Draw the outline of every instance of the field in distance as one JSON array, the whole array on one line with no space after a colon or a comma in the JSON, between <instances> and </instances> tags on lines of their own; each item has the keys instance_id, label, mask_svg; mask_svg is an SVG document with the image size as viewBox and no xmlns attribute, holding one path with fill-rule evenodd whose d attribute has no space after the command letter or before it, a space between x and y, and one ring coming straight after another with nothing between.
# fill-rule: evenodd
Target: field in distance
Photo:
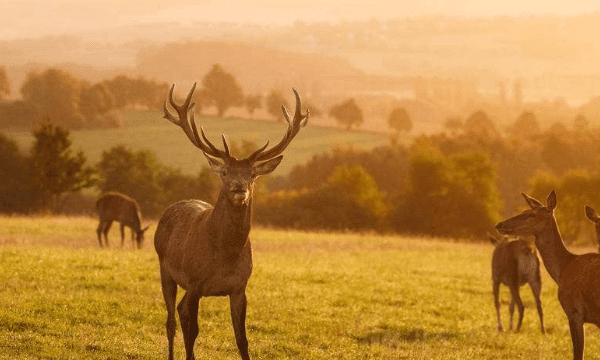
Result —
<instances>
[{"instance_id":1,"label":"field in distance","mask_svg":"<svg viewBox=\"0 0 600 360\"><path fill-rule=\"evenodd\" d=\"M252 231L255 265L248 287L249 302L247 324L251 356L256 359L563 359L571 357L571 344L567 322L556 297L556 286L542 269L543 283L542 297L547 334L542 336L530 289L521 288L526 310L521 333L497 333L490 276L492 245L488 243L472 244L446 240L366 234L334 234L258 229ZM96 219L83 217L0 217L0 359L147 359L166 358L167 344L164 326L166 315L159 283L158 261L152 245L153 233L148 234L143 250L132 249L128 232L125 249L121 251L117 225L109 234L113 248L99 250L95 233ZM201 359L238 359L226 298L203 298L200 307L200 334L196 344L196 355ZM600 352L600 335L594 327L586 325L586 359L597 359ZM501 291L504 324L507 328L509 292L504 286ZM178 328L176 340L176 359L184 358L183 341Z\"/></svg>"},{"instance_id":2,"label":"field in distance","mask_svg":"<svg viewBox=\"0 0 600 360\"><path fill-rule=\"evenodd\" d=\"M125 126L121 129L93 130L71 131L74 149L82 149L92 165L101 159L102 152L123 143L133 150L150 149L156 154L160 162L175 168L180 168L185 174L196 175L207 162L198 150L192 145L180 128L163 118L161 112L128 110L123 112ZM337 147L352 147L356 149L368 149L389 143L389 136L385 134L360 131L348 131L344 129L321 127L310 120L308 126L301 131L284 153L284 160L278 168L277 175L285 175L297 164L305 164L314 154L321 154ZM203 126L209 138L215 145L222 146L220 137L223 132L229 141L240 143L244 140L251 140L261 147L268 139L272 145L277 143L285 134L287 123L283 122L238 119L234 118L198 117L196 123ZM8 136L15 139L23 150L28 150L33 140L32 132L7 132Z\"/></svg>"}]
</instances>

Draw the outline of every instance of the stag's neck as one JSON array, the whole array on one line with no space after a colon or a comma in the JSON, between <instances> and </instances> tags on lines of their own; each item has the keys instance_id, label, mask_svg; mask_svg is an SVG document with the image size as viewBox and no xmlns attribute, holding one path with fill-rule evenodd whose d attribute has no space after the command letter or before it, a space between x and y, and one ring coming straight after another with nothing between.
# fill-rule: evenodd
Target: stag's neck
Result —
<instances>
[{"instance_id":1,"label":"stag's neck","mask_svg":"<svg viewBox=\"0 0 600 360\"><path fill-rule=\"evenodd\" d=\"M563 243L561 235L557 225L555 219L552 219L548 226L541 232L535 236L536 240L536 245L542 258L544 264L549 274L558 285L562 270L577 256L567 250Z\"/></svg>"},{"instance_id":2,"label":"stag's neck","mask_svg":"<svg viewBox=\"0 0 600 360\"><path fill-rule=\"evenodd\" d=\"M223 246L223 249L228 249L227 252L238 253L243 249L247 242L251 227L252 213L252 196L250 196L248 203L240 206L233 205L227 198L227 196L222 191L219 196L212 212L207 222L209 231L216 243Z\"/></svg>"}]
</instances>

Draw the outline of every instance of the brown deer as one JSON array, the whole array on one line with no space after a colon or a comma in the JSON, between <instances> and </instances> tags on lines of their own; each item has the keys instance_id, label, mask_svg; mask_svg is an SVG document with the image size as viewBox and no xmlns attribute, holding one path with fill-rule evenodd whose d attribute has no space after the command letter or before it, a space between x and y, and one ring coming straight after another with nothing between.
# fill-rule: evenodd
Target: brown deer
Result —
<instances>
[{"instance_id":1,"label":"brown deer","mask_svg":"<svg viewBox=\"0 0 600 360\"><path fill-rule=\"evenodd\" d=\"M499 331L503 331L501 319L499 296L500 283L509 287L511 294L511 301L509 307L510 320L508 329L512 330L513 326L514 307L516 303L519 313L519 317L516 329L517 333L520 330L524 313L524 307L520 295L520 287L528 283L534 296L537 309L540 320L541 332L545 333L543 318L543 314L540 296L542 284L540 274L540 264L534 246L522 239L510 240L509 236L504 236L497 238L489 234L490 241L495 247L492 258L492 277L493 291L497 317L497 327Z\"/></svg>"},{"instance_id":2,"label":"brown deer","mask_svg":"<svg viewBox=\"0 0 600 360\"><path fill-rule=\"evenodd\" d=\"M96 203L96 207L99 217L100 222L96 230L100 247L109 246L108 233L113 221L120 222L121 243L121 247L124 247L124 230L125 226L130 227L132 234L132 244L138 248L142 248L144 240L144 232L150 227L141 228L141 214L138 203L133 199L123 194L116 192L108 192L99 197ZM104 234L105 243L102 242L102 234Z\"/></svg>"},{"instance_id":3,"label":"brown deer","mask_svg":"<svg viewBox=\"0 0 600 360\"><path fill-rule=\"evenodd\" d=\"M588 219L592 221L595 225L596 234L598 243L598 250L600 253L600 219L594 209L589 206L585 205L585 212Z\"/></svg>"},{"instance_id":4,"label":"brown deer","mask_svg":"<svg viewBox=\"0 0 600 360\"><path fill-rule=\"evenodd\" d=\"M573 346L573 360L583 359L584 353L584 323L592 323L600 328L600 254L592 253L577 255L570 252L565 248L554 215L554 210L557 203L555 191L551 191L547 198L545 206L537 200L523 193L523 195L530 208L518 215L497 224L496 229L503 234L522 236L534 236L536 245L546 269L551 277L558 284L558 299L568 319Z\"/></svg>"},{"instance_id":5,"label":"brown deer","mask_svg":"<svg viewBox=\"0 0 600 360\"><path fill-rule=\"evenodd\" d=\"M193 145L201 150L208 160L211 170L221 178L221 188L214 206L195 200L180 201L168 207L159 222L155 235L155 248L159 259L162 290L167 311L166 327L168 342L168 359L173 360L173 344L176 328L175 309L178 286L185 290L185 294L177 306L186 352L186 360L194 359L194 343L198 333L198 311L200 298L210 296L229 296L231 317L237 346L242 359L250 359L245 327L247 299L245 291L252 269L252 253L249 233L251 229L253 185L256 178L272 172L283 158L281 154L308 120L309 112L302 116L300 97L294 88L296 107L292 121L284 106L283 113L288 123L287 132L278 144L267 150L268 142L245 159L237 159L230 154L227 140L222 136L224 150L220 150L208 140L202 128L200 138L195 124L193 106L190 102L195 88L195 83L183 104L179 106L173 99L174 84L169 93L169 102L178 114L178 119L170 113L165 102L164 117L182 128Z\"/></svg>"}]
</instances>

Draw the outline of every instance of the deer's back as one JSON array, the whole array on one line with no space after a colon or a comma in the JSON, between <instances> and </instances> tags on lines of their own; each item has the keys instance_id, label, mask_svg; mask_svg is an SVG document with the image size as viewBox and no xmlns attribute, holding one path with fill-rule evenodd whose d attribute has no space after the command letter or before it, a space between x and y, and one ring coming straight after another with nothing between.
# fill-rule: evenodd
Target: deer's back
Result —
<instances>
[{"instance_id":1,"label":"deer's back","mask_svg":"<svg viewBox=\"0 0 600 360\"><path fill-rule=\"evenodd\" d=\"M539 268L539 261L535 252L526 250L530 249L526 242L522 240L515 240L502 242L497 245L494 251L492 259L492 276L495 281L499 281L509 286L514 282L519 282L518 286L533 281L538 281L540 277Z\"/></svg>"},{"instance_id":2,"label":"deer's back","mask_svg":"<svg viewBox=\"0 0 600 360\"><path fill-rule=\"evenodd\" d=\"M140 212L138 204L134 199L122 194L114 192L109 192L104 194L98 199L96 204L98 213L101 220L106 220L123 222L128 224L137 223L139 224L140 219L139 212Z\"/></svg>"}]
</instances>

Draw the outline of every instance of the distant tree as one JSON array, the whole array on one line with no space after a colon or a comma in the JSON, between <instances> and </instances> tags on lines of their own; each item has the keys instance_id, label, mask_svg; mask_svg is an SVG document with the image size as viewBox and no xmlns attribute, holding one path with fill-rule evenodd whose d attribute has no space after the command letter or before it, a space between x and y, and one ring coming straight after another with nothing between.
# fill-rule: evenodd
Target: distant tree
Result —
<instances>
[{"instance_id":1,"label":"distant tree","mask_svg":"<svg viewBox=\"0 0 600 360\"><path fill-rule=\"evenodd\" d=\"M52 124L46 123L33 132L34 142L31 152L33 182L42 195L40 200L42 207L46 208L55 206L61 194L68 192L75 192L95 185L94 170L86 165L87 160L82 150L74 154L71 148L72 141L68 130Z\"/></svg>"},{"instance_id":2,"label":"distant tree","mask_svg":"<svg viewBox=\"0 0 600 360\"><path fill-rule=\"evenodd\" d=\"M551 135L543 140L541 152L541 156L547 166L553 171L555 175L561 175L566 171L574 167L576 163L575 155L570 144L560 135Z\"/></svg>"},{"instance_id":3,"label":"distant tree","mask_svg":"<svg viewBox=\"0 0 600 360\"><path fill-rule=\"evenodd\" d=\"M24 101L31 104L36 107L38 111L43 118L48 118L53 122L69 129L80 129L84 124L85 120L79 109L80 96L84 83L67 72L55 69L49 69L40 74L34 73L29 73L21 89L21 93Z\"/></svg>"},{"instance_id":4,"label":"distant tree","mask_svg":"<svg viewBox=\"0 0 600 360\"><path fill-rule=\"evenodd\" d=\"M407 111L402 107L397 107L393 109L388 118L388 123L389 127L396 130L398 136L401 131L409 132L412 128L412 123L409 116Z\"/></svg>"},{"instance_id":5,"label":"distant tree","mask_svg":"<svg viewBox=\"0 0 600 360\"><path fill-rule=\"evenodd\" d=\"M309 100L305 102L305 106L304 107L310 111L310 117L313 118L323 117L323 112L320 107L316 106L314 103Z\"/></svg>"},{"instance_id":6,"label":"distant tree","mask_svg":"<svg viewBox=\"0 0 600 360\"><path fill-rule=\"evenodd\" d=\"M494 123L488 116L484 111L480 110L471 115L466 119L464 124L464 128L467 134L472 137L476 137L488 141L499 137L499 133Z\"/></svg>"},{"instance_id":7,"label":"distant tree","mask_svg":"<svg viewBox=\"0 0 600 360\"><path fill-rule=\"evenodd\" d=\"M283 117L282 106L284 106L289 109L289 104L281 92L277 90L272 90L265 99L267 112L271 115L278 121L283 121Z\"/></svg>"},{"instance_id":8,"label":"distant tree","mask_svg":"<svg viewBox=\"0 0 600 360\"><path fill-rule=\"evenodd\" d=\"M573 121L573 129L578 132L582 132L586 131L589 127L589 122L587 118L583 115L582 114L578 114Z\"/></svg>"},{"instance_id":9,"label":"distant tree","mask_svg":"<svg viewBox=\"0 0 600 360\"><path fill-rule=\"evenodd\" d=\"M41 118L37 110L33 105L21 100L0 102L0 127L13 128L23 128L30 130L39 124Z\"/></svg>"},{"instance_id":10,"label":"distant tree","mask_svg":"<svg viewBox=\"0 0 600 360\"><path fill-rule=\"evenodd\" d=\"M258 109L262 108L262 95L260 94L257 94L253 95L247 95L245 99L245 106L251 118L252 116L253 118L254 111Z\"/></svg>"},{"instance_id":11,"label":"distant tree","mask_svg":"<svg viewBox=\"0 0 600 360\"><path fill-rule=\"evenodd\" d=\"M353 98L351 98L341 103L336 105L331 108L329 112L329 116L335 118L338 123L344 126L349 130L354 126L359 126L364 122L362 111L358 106Z\"/></svg>"},{"instance_id":12,"label":"distant tree","mask_svg":"<svg viewBox=\"0 0 600 360\"><path fill-rule=\"evenodd\" d=\"M210 105L217 107L218 116L221 118L230 107L241 106L243 105L244 97L243 92L236 79L232 74L227 72L219 65L215 64L202 80L203 89L201 90Z\"/></svg>"},{"instance_id":13,"label":"distant tree","mask_svg":"<svg viewBox=\"0 0 600 360\"><path fill-rule=\"evenodd\" d=\"M123 108L132 102L133 96L132 94L133 90L133 80L128 77L124 75L119 75L109 80L105 81L105 83L110 91L113 95L115 100L115 107L119 108L119 109Z\"/></svg>"},{"instance_id":14,"label":"distant tree","mask_svg":"<svg viewBox=\"0 0 600 360\"><path fill-rule=\"evenodd\" d=\"M451 117L446 120L444 124L444 128L448 131L454 136L460 131L463 129L463 124L460 118Z\"/></svg>"},{"instance_id":15,"label":"distant tree","mask_svg":"<svg viewBox=\"0 0 600 360\"><path fill-rule=\"evenodd\" d=\"M21 213L28 212L36 208L37 203L37 188L33 186L30 162L28 158L20 153L19 149L15 141L0 133L0 180L0 212L7 213Z\"/></svg>"},{"instance_id":16,"label":"distant tree","mask_svg":"<svg viewBox=\"0 0 600 360\"><path fill-rule=\"evenodd\" d=\"M80 108L83 115L85 116L88 123L92 123L96 121L96 118L104 115L115 107L116 101L115 97L111 92L108 86L103 83L99 83L83 89L80 96Z\"/></svg>"},{"instance_id":17,"label":"distant tree","mask_svg":"<svg viewBox=\"0 0 600 360\"><path fill-rule=\"evenodd\" d=\"M533 113L528 111L524 111L506 131L513 137L520 138L529 138L540 134L541 130L540 125L537 119Z\"/></svg>"},{"instance_id":18,"label":"distant tree","mask_svg":"<svg viewBox=\"0 0 600 360\"><path fill-rule=\"evenodd\" d=\"M569 131L568 130L564 123L560 122L555 122L546 130L546 134L554 135L556 136L560 136L565 134ZM542 195L544 196L548 195L546 194L547 195Z\"/></svg>"},{"instance_id":19,"label":"distant tree","mask_svg":"<svg viewBox=\"0 0 600 360\"><path fill-rule=\"evenodd\" d=\"M11 91L11 87L9 79L6 70L5 66L1 66L0 69L0 100L1 100L6 96L10 95Z\"/></svg>"},{"instance_id":20,"label":"distant tree","mask_svg":"<svg viewBox=\"0 0 600 360\"><path fill-rule=\"evenodd\" d=\"M161 190L158 179L161 170L161 166L158 162L154 153L148 150L141 150L134 152L124 145L117 145L103 152L101 159L97 166L99 181L97 186L100 192L113 191L118 191L128 195L138 200L144 214L153 215L157 215L161 208L160 200L161 194Z\"/></svg>"}]
</instances>

